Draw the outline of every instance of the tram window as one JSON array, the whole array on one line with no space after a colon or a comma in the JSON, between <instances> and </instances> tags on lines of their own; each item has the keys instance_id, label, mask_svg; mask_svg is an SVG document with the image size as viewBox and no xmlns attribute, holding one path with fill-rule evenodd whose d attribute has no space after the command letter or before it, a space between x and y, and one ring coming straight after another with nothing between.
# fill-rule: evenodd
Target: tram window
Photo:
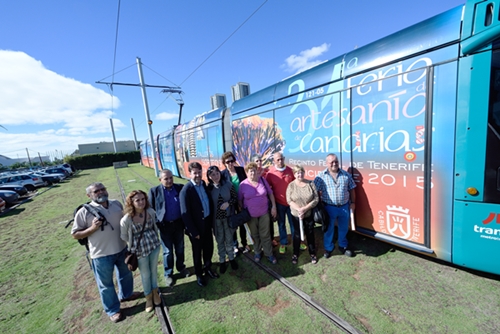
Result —
<instances>
[{"instance_id":1,"label":"tram window","mask_svg":"<svg viewBox=\"0 0 500 334\"><path fill-rule=\"evenodd\" d=\"M487 27L491 25L493 16L493 4L489 4L486 9L485 22L484 24L486 28Z\"/></svg>"},{"instance_id":2,"label":"tram window","mask_svg":"<svg viewBox=\"0 0 500 334\"><path fill-rule=\"evenodd\" d=\"M484 198L485 202L494 203L500 203L500 154L497 152L500 152L500 48L500 41L495 41L493 48L491 69L489 107L487 136L485 169L484 190Z\"/></svg>"}]
</instances>

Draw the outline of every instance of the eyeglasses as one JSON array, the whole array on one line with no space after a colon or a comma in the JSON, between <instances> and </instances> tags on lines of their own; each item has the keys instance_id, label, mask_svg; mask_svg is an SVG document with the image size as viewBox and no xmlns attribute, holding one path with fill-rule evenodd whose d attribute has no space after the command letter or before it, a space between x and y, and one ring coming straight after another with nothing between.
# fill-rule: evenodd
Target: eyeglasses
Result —
<instances>
[{"instance_id":1,"label":"eyeglasses","mask_svg":"<svg viewBox=\"0 0 500 334\"><path fill-rule=\"evenodd\" d=\"M97 193L106 191L106 188L104 187L102 188L100 188L93 191L94 194L98 194Z\"/></svg>"},{"instance_id":2,"label":"eyeglasses","mask_svg":"<svg viewBox=\"0 0 500 334\"><path fill-rule=\"evenodd\" d=\"M226 160L225 163L227 164L236 162L233 160Z\"/></svg>"}]
</instances>

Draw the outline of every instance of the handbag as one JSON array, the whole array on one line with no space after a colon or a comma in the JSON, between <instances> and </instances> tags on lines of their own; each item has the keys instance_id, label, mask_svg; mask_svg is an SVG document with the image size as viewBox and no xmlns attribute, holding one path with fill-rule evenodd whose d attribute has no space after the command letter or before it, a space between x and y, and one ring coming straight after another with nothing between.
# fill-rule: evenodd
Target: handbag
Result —
<instances>
[{"instance_id":1,"label":"handbag","mask_svg":"<svg viewBox=\"0 0 500 334\"><path fill-rule=\"evenodd\" d=\"M137 270L138 266L138 258L135 252L127 251L125 255L125 259L124 261L130 271L134 271ZM137 243L137 247L138 247L142 238L144 231L146 223L147 211L144 218L144 219L142 231Z\"/></svg>"},{"instance_id":2,"label":"handbag","mask_svg":"<svg viewBox=\"0 0 500 334\"><path fill-rule=\"evenodd\" d=\"M244 208L243 210L236 214L229 216L229 227L235 229L238 227L243 225L251 219L251 217L247 208Z\"/></svg>"},{"instance_id":3,"label":"handbag","mask_svg":"<svg viewBox=\"0 0 500 334\"><path fill-rule=\"evenodd\" d=\"M322 225L322 229L324 233L325 232L327 228L330 221L329 216L324 206L324 205L320 198L318 202L315 207L311 209L312 218L314 222ZM310 187L314 190L314 188Z\"/></svg>"}]
</instances>

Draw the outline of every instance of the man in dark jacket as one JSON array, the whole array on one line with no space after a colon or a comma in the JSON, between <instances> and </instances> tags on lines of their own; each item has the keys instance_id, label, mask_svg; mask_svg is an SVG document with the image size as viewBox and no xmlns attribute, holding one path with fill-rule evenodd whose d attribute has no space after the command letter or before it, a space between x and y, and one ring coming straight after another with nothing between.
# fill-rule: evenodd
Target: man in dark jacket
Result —
<instances>
[{"instance_id":1,"label":"man in dark jacket","mask_svg":"<svg viewBox=\"0 0 500 334\"><path fill-rule=\"evenodd\" d=\"M203 273L213 278L219 278L218 274L211 270L211 262L214 248L212 230L212 220L210 208L211 206L205 182L202 179L202 166L197 162L191 162L188 167L191 179L184 186L180 194L181 216L186 228L186 231L190 239L192 246L193 261L198 285L202 287L206 285Z\"/></svg>"},{"instance_id":2,"label":"man in dark jacket","mask_svg":"<svg viewBox=\"0 0 500 334\"><path fill-rule=\"evenodd\" d=\"M161 170L159 179L161 184L149 190L148 198L151 206L156 212L157 226L159 227L163 252L164 276L168 287L173 286L174 252L175 249L176 263L176 268L182 277L188 277L190 274L184 263L185 259L184 244L184 224L181 217L180 203L179 196L182 189L182 185L173 183L173 174L169 169Z\"/></svg>"}]
</instances>

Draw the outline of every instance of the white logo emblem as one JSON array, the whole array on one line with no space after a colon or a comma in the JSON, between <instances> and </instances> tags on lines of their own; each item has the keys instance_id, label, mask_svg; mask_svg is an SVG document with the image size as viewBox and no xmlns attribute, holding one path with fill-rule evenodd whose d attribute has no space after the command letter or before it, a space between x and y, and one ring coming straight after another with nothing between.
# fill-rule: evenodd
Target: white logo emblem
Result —
<instances>
[{"instance_id":1,"label":"white logo emblem","mask_svg":"<svg viewBox=\"0 0 500 334\"><path fill-rule=\"evenodd\" d=\"M405 239L409 239L411 235L411 221L409 213L409 209L404 209L401 207L391 206L387 206L386 217L387 228L390 234L397 237Z\"/></svg>"}]
</instances>

